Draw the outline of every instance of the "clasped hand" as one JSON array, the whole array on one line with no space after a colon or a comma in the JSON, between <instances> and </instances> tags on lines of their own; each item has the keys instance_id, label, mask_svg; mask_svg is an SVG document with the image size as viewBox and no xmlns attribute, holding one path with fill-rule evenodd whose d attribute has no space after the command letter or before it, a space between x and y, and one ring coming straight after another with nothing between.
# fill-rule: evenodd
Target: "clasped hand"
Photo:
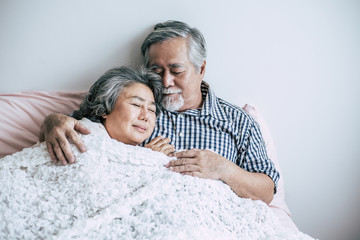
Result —
<instances>
[{"instance_id":1,"label":"clasped hand","mask_svg":"<svg viewBox=\"0 0 360 240\"><path fill-rule=\"evenodd\" d=\"M172 160L164 166L170 169L171 171L180 173L183 175L188 175L203 178L217 180L221 179L222 173L226 172L225 167L227 166L228 160L221 156L209 150L192 149L190 150L186 150L169 155L178 159L176 160Z\"/></svg>"},{"instance_id":2,"label":"clasped hand","mask_svg":"<svg viewBox=\"0 0 360 240\"><path fill-rule=\"evenodd\" d=\"M158 136L152 140L147 144L144 147L152 149L154 151L162 152L163 153L166 155L168 155L174 152L175 150L174 146L170 144L170 139L168 138L163 138L162 136Z\"/></svg>"}]
</instances>

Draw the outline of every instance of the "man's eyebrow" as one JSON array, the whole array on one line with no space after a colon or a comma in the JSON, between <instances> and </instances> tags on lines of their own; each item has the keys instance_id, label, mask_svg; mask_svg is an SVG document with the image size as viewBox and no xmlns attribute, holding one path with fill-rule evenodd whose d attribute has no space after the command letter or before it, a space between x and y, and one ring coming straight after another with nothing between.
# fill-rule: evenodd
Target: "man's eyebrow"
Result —
<instances>
[{"instance_id":1,"label":"man's eyebrow","mask_svg":"<svg viewBox=\"0 0 360 240\"><path fill-rule=\"evenodd\" d=\"M143 102L147 101L143 98L138 96L132 96L128 98L135 100L139 100ZM149 104L154 105L156 106L155 102L153 101Z\"/></svg>"},{"instance_id":2,"label":"man's eyebrow","mask_svg":"<svg viewBox=\"0 0 360 240\"><path fill-rule=\"evenodd\" d=\"M176 68L185 67L183 65L178 63L173 63L175 64L170 64L169 67Z\"/></svg>"},{"instance_id":3,"label":"man's eyebrow","mask_svg":"<svg viewBox=\"0 0 360 240\"><path fill-rule=\"evenodd\" d=\"M185 67L181 64L179 63L175 63L173 64L169 64L169 67L172 68L176 68ZM156 69L163 68L155 64L153 65L151 65L150 70L154 70Z\"/></svg>"},{"instance_id":4,"label":"man's eyebrow","mask_svg":"<svg viewBox=\"0 0 360 240\"><path fill-rule=\"evenodd\" d=\"M150 68L150 70L152 70L156 69L161 68L160 66L156 65L152 65Z\"/></svg>"}]
</instances>

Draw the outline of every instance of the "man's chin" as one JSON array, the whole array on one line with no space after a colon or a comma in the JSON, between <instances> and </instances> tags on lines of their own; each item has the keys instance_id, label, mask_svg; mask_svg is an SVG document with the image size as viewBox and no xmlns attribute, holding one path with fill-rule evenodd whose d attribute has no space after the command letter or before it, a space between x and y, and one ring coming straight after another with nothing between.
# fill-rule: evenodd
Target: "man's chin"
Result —
<instances>
[{"instance_id":1,"label":"man's chin","mask_svg":"<svg viewBox=\"0 0 360 240\"><path fill-rule=\"evenodd\" d=\"M167 97L163 99L163 105L166 110L171 111L177 111L184 105L184 101L182 99L178 99L175 101L172 100L174 99L168 98Z\"/></svg>"},{"instance_id":2,"label":"man's chin","mask_svg":"<svg viewBox=\"0 0 360 240\"><path fill-rule=\"evenodd\" d=\"M165 109L169 111L177 111L183 106L173 105L167 105L163 107L165 108Z\"/></svg>"}]
</instances>

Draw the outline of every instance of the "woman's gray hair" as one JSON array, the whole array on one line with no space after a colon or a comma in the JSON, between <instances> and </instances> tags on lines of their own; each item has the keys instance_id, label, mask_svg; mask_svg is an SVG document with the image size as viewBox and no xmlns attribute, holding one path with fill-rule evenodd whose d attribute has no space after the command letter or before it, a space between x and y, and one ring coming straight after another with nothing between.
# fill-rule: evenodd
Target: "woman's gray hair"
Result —
<instances>
[{"instance_id":1,"label":"woman's gray hair","mask_svg":"<svg viewBox=\"0 0 360 240\"><path fill-rule=\"evenodd\" d=\"M156 24L153 30L146 38L143 43L141 47L141 51L144 58L144 63L146 67L149 67L149 49L152 44L165 41L173 38L182 37L187 39L187 44L189 56L189 59L194 66L198 73L201 67L207 56L206 44L205 39L201 32L197 29L191 27L185 23L177 21L167 21L165 22Z\"/></svg>"},{"instance_id":2,"label":"woman's gray hair","mask_svg":"<svg viewBox=\"0 0 360 240\"><path fill-rule=\"evenodd\" d=\"M125 66L109 70L105 73L93 84L80 105L80 109L73 113L72 117L79 120L85 117L94 122L98 122L102 123L103 119L103 115L109 115L113 110L117 100L122 91L127 87L135 83L141 83L149 87L153 93L156 105L156 115L159 115L162 99L162 93L163 87L161 77L143 67L137 70L133 70Z\"/></svg>"}]
</instances>

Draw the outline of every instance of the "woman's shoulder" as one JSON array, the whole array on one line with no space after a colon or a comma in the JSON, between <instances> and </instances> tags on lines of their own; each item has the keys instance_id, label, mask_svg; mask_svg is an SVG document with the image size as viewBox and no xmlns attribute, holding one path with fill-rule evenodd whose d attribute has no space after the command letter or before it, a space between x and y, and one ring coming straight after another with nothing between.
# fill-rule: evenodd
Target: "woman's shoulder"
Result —
<instances>
[{"instance_id":1,"label":"woman's shoulder","mask_svg":"<svg viewBox=\"0 0 360 240\"><path fill-rule=\"evenodd\" d=\"M103 124L95 122L93 122L90 120L86 118L82 118L82 119L78 121L83 125L90 130L91 134L94 134L109 137L108 133L107 133L106 129Z\"/></svg>"}]
</instances>

